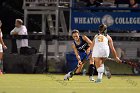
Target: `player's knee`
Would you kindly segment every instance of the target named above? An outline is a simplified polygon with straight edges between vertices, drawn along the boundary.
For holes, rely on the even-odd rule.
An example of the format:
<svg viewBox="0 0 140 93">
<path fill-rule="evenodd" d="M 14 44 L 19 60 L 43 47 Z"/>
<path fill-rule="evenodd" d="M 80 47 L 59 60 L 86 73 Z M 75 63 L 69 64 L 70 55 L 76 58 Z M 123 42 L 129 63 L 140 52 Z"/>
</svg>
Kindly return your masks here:
<svg viewBox="0 0 140 93">
<path fill-rule="evenodd" d="M 82 71 L 77 70 L 75 73 L 78 74 Z"/>
<path fill-rule="evenodd" d="M 83 65 L 80 65 L 78 69 L 77 69 L 75 73 L 78 74 L 80 73 L 83 67 Z"/>
<path fill-rule="evenodd" d="M 90 64 L 94 64 L 94 57 L 93 59 L 90 55 Z"/>
</svg>

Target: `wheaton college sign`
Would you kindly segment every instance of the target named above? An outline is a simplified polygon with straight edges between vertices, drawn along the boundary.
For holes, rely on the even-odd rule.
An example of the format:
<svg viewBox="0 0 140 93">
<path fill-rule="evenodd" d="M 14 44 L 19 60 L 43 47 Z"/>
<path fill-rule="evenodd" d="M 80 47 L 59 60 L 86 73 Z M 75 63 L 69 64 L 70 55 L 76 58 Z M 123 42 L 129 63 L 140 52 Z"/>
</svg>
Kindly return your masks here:
<svg viewBox="0 0 140 93">
<path fill-rule="evenodd" d="M 71 27 L 72 29 L 87 30 L 97 30 L 99 25 L 103 23 L 107 25 L 108 27 L 108 29 L 113 30 L 140 30 L 140 13 L 136 12 L 132 13 L 134 12 L 92 12 L 94 13 L 88 12 L 72 12 L 71 17 Z"/>
</svg>

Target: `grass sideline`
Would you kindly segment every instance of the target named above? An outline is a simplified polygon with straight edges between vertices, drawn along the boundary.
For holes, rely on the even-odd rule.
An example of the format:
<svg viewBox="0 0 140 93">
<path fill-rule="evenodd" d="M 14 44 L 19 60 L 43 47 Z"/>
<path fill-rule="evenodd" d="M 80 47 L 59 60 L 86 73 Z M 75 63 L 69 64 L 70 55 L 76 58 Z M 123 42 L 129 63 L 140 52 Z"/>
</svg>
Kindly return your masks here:
<svg viewBox="0 0 140 93">
<path fill-rule="evenodd" d="M 48 74 L 3 74 L 5 75 L 0 75 L 0 93 L 139 93 L 140 91 L 140 76 L 112 76 L 112 78 L 111 79 L 107 79 L 104 75 L 103 82 L 99 84 L 94 83 L 89 81 L 88 76 L 79 76 L 81 75 L 74 76 L 72 81 L 64 81 L 63 79 L 64 75 Z M 95 78 L 97 77 L 96 75 Z"/>
</svg>

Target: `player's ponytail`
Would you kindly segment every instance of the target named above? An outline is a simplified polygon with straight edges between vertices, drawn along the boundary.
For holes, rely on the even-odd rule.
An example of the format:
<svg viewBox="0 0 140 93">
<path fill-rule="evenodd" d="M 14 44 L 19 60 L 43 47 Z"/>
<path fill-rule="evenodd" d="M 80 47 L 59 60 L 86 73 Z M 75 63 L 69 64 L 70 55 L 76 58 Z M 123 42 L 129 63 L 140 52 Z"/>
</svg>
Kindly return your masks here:
<svg viewBox="0 0 140 93">
<path fill-rule="evenodd" d="M 105 24 L 101 24 L 99 27 L 99 29 L 100 33 L 106 36 L 107 34 L 107 26 Z"/>
<path fill-rule="evenodd" d="M 103 33 L 106 37 L 107 34 L 107 28 L 106 28 Z"/>
</svg>

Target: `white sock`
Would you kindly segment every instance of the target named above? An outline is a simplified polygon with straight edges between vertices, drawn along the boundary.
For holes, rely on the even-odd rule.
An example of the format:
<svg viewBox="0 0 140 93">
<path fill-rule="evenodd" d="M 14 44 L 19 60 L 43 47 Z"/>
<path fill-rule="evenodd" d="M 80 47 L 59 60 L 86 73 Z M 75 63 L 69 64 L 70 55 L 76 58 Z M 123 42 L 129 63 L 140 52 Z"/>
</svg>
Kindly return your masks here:
<svg viewBox="0 0 140 93">
<path fill-rule="evenodd" d="M 103 73 L 99 73 L 98 71 L 98 77 L 96 78 L 101 79 L 102 79 Z"/>
<path fill-rule="evenodd" d="M 104 64 L 103 64 L 97 69 L 98 75 L 97 79 L 98 77 L 98 79 L 102 79 L 104 71 Z"/>
</svg>

